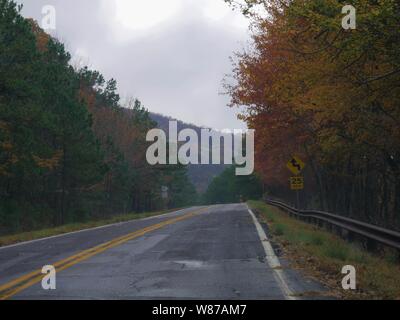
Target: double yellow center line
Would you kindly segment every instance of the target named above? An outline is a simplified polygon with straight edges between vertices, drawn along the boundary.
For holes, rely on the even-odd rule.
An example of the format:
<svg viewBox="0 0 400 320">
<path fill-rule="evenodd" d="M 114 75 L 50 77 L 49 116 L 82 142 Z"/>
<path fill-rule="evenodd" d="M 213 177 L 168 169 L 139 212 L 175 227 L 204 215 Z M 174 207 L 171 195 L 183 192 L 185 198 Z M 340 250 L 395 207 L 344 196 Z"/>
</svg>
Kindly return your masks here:
<svg viewBox="0 0 400 320">
<path fill-rule="evenodd" d="M 67 258 L 52 264 L 58 272 L 62 271 L 77 264 L 78 263 L 105 251 L 142 236 L 148 233 L 164 227 L 193 217 L 206 210 L 208 208 L 204 208 L 169 220 L 167 220 L 159 223 L 131 233 L 117 238 L 92 248 L 87 249 Z M 5 284 L 0 286 L 0 300 L 5 300 L 41 281 L 43 277 L 42 270 L 39 269 L 15 279 Z"/>
</svg>

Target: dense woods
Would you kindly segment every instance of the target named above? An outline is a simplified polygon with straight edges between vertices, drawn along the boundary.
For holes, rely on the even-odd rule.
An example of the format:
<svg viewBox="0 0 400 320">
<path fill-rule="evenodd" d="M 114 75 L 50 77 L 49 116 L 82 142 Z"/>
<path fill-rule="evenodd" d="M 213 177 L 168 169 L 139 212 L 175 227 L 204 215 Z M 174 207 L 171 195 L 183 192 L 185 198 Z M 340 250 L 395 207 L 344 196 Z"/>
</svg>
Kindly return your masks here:
<svg viewBox="0 0 400 320">
<path fill-rule="evenodd" d="M 302 206 L 327 210 L 393 228 L 400 228 L 400 9 L 400 3 L 395 0 L 355 0 L 351 1 L 331 0 L 247 0 L 242 9 L 253 20 L 253 47 L 237 55 L 233 75 L 236 82 L 227 81 L 226 87 L 232 98 L 232 105 L 243 105 L 247 107 L 242 117 L 250 127 L 256 129 L 256 166 L 270 196 L 293 202 L 295 194 L 289 190 L 287 162 L 293 154 L 299 155 L 307 164 L 305 175 L 306 190 L 301 193 Z M 342 7 L 347 4 L 353 5 L 357 11 L 357 25 L 355 30 L 342 29 Z M 267 18 L 256 17 L 251 9 L 254 4 L 262 4 L 268 13 Z"/>
<path fill-rule="evenodd" d="M 119 213 L 161 209 L 167 207 L 183 207 L 196 201 L 196 191 L 188 179 L 186 170 L 183 166 L 150 167 L 144 158 L 147 146 L 145 139 L 146 132 L 157 125 L 150 117 L 139 101 L 134 99 L 122 104 L 117 93 L 117 83 L 113 79 L 106 81 L 101 74 L 86 67 L 76 71 L 70 64 L 71 57 L 62 44 L 42 31 L 34 21 L 23 18 L 20 14 L 20 9 L 13 1 L 0 0 L 0 233 L 5 233 L 40 228 L 93 218 L 104 217 Z M 161 186 L 169 186 L 169 200 L 161 199 Z"/>
<path fill-rule="evenodd" d="M 250 200 L 258 200 L 262 198 L 263 192 L 263 185 L 261 179 L 255 174 L 247 176 L 236 176 L 236 166 L 230 166 L 212 180 L 206 191 L 203 195 L 203 202 L 209 204 L 224 204 L 244 202 Z"/>
</svg>

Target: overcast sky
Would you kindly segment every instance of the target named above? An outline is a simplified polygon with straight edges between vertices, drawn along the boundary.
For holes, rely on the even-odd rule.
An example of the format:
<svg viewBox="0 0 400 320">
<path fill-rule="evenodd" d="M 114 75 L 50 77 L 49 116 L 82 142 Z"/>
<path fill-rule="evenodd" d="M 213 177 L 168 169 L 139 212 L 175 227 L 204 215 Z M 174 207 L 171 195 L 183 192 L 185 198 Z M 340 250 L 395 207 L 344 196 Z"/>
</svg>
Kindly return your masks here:
<svg viewBox="0 0 400 320">
<path fill-rule="evenodd" d="M 232 68 L 229 57 L 244 47 L 249 39 L 248 22 L 239 12 L 231 10 L 222 0 L 18 0 L 24 4 L 23 15 L 41 21 L 43 5 L 52 5 L 56 8 L 57 28 L 54 34 L 64 43 L 73 56 L 78 56 L 93 69 L 97 69 L 107 78 L 113 77 L 118 81 L 121 97 L 138 97 L 150 111 L 161 113 L 188 122 L 218 129 L 231 128 L 244 128 L 244 124 L 236 118 L 238 110 L 226 107 L 229 97 L 220 94 L 223 89 L 221 83 L 225 74 L 230 73 Z"/>
</svg>

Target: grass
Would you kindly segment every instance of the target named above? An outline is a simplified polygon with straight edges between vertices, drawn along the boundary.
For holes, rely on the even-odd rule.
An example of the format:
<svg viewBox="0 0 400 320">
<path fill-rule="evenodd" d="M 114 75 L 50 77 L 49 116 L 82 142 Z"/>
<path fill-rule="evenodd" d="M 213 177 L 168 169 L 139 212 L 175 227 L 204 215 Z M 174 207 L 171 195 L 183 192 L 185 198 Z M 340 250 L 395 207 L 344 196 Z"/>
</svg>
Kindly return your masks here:
<svg viewBox="0 0 400 320">
<path fill-rule="evenodd" d="M 134 220 L 161 215 L 170 212 L 180 209 L 175 209 L 173 210 L 167 210 L 155 212 L 141 213 L 133 213 L 127 214 L 117 215 L 111 218 L 102 220 L 95 220 L 87 222 L 79 223 L 67 224 L 62 226 L 26 232 L 15 234 L 10 235 L 0 236 L 0 247 L 14 244 L 26 241 L 34 240 L 63 234 L 71 232 L 103 226 L 116 223 L 129 221 Z"/>
<path fill-rule="evenodd" d="M 393 252 L 379 256 L 369 253 L 353 244 L 349 243 L 337 236 L 315 226 L 295 219 L 278 209 L 258 201 L 250 201 L 249 206 L 260 214 L 269 227 L 272 239 L 282 247 L 286 257 L 293 267 L 301 269 L 308 275 L 317 279 L 329 287 L 332 295 L 345 299 L 400 299 L 400 265 Z M 357 291 L 343 291 L 341 283 L 344 276 L 341 272 L 344 265 L 353 265 L 357 272 Z"/>
</svg>

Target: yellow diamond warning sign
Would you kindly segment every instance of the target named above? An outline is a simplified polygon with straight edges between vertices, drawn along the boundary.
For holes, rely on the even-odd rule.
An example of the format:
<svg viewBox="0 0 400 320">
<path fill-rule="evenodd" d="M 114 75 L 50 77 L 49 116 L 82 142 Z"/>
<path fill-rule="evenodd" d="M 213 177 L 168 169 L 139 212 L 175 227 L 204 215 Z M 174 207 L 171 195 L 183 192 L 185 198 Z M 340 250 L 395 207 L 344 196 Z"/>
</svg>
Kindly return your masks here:
<svg viewBox="0 0 400 320">
<path fill-rule="evenodd" d="M 287 163 L 287 167 L 294 175 L 298 175 L 302 172 L 305 167 L 305 163 L 298 157 L 297 156 L 293 156 L 291 160 Z"/>
</svg>

